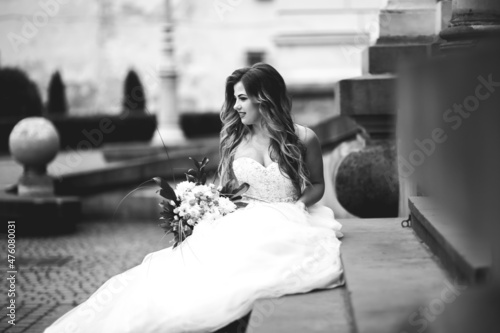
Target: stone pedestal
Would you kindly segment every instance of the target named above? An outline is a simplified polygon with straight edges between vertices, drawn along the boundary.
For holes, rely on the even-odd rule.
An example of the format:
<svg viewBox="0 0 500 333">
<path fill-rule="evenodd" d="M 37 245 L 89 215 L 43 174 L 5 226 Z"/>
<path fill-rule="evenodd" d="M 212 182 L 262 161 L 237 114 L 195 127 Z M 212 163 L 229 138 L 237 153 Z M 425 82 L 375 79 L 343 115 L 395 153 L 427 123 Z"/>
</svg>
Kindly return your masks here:
<svg viewBox="0 0 500 333">
<path fill-rule="evenodd" d="M 177 144 L 186 140 L 179 124 L 179 119 L 177 97 L 177 75 L 174 58 L 174 47 L 173 38 L 174 24 L 170 0 L 165 0 L 165 16 L 166 20 L 165 33 L 165 45 L 164 50 L 165 54 L 160 71 L 161 85 L 160 104 L 160 108 L 158 112 L 158 129 L 152 141 L 154 145 L 166 145 Z"/>
<path fill-rule="evenodd" d="M 42 168 L 32 167 L 28 167 L 26 166 L 23 174 L 20 178 L 18 182 L 18 195 L 23 196 L 50 196 L 54 195 L 54 183 L 52 178 L 46 172 L 46 168 L 44 165 Z"/>
<path fill-rule="evenodd" d="M 53 178 L 47 174 L 47 166 L 58 153 L 60 142 L 58 132 L 51 122 L 41 117 L 28 117 L 17 123 L 10 134 L 9 139 L 9 148 L 13 158 L 24 167 L 24 172 L 16 185 L 6 190 L 0 190 L 0 218 L 5 221 L 15 221 L 17 233 L 21 235 L 46 235 L 74 231 L 75 227 L 81 216 L 81 203 L 78 197 L 59 196 L 54 193 L 55 186 Z"/>
<path fill-rule="evenodd" d="M 153 138 L 152 143 L 156 146 L 165 144 L 166 145 L 175 145 L 184 142 L 186 139 L 183 132 L 180 127 L 179 122 L 179 118 L 177 98 L 176 85 L 177 76 L 175 72 L 172 68 L 166 68 L 161 71 L 161 90 L 160 109 L 158 115 L 158 129 Z"/>
<path fill-rule="evenodd" d="M 48 176 L 46 171 L 48 163 L 52 161 L 57 154 L 60 146 L 60 141 L 58 132 L 52 123 L 44 118 L 40 117 L 28 117 L 18 122 L 13 129 L 9 136 L 9 149 L 12 156 L 16 161 L 24 166 L 24 172 L 18 182 L 18 195 L 23 196 L 49 196 L 54 195 L 54 186 L 52 178 Z"/>
</svg>

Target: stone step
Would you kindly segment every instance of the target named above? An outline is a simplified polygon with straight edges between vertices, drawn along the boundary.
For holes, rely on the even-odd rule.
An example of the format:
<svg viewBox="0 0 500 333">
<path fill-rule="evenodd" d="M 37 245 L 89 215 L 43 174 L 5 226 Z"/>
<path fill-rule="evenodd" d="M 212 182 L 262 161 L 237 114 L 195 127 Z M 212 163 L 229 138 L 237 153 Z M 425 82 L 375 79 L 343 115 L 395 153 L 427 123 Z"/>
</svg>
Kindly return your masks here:
<svg viewBox="0 0 500 333">
<path fill-rule="evenodd" d="M 452 286 L 446 279 L 445 273 L 438 265 L 410 228 L 401 228 L 401 218 L 389 218 L 387 219 L 341 219 L 344 235 L 341 250 L 347 284 L 340 288 L 311 292 L 306 294 L 290 295 L 276 299 L 267 299 L 259 301 L 252 311 L 247 331 L 260 333 L 329 332 L 372 333 L 401 332 L 401 327 L 411 325 L 410 316 L 418 310 L 418 306 L 427 306 L 441 296 L 443 291 Z"/>
<path fill-rule="evenodd" d="M 432 51 L 432 44 L 401 44 L 376 44 L 366 49 L 363 53 L 363 59 L 362 68 L 363 74 L 373 74 L 396 73 L 402 64 L 420 61 L 429 57 Z"/>
<path fill-rule="evenodd" d="M 420 238 L 439 259 L 450 275 L 456 278 L 467 282 L 471 284 L 477 284 L 483 282 L 487 278 L 491 265 L 491 256 L 484 242 L 476 238 L 473 233 L 466 231 L 464 227 L 453 221 L 429 198 L 423 197 L 409 197 L 409 204 L 413 229 Z"/>
<path fill-rule="evenodd" d="M 337 333 L 355 333 L 351 315 L 347 291 L 344 287 L 328 290 L 319 290 L 304 294 L 290 295 L 275 299 L 263 299 L 256 302 L 251 315 L 246 332 L 261 333 L 301 333 L 305 332 L 318 333 L 336 332 Z"/>
<path fill-rule="evenodd" d="M 401 218 L 383 218 L 381 219 L 343 219 L 339 220 L 343 226 L 344 236 L 341 249 L 347 284 L 353 311 L 353 315 L 358 333 L 372 333 L 403 332 L 400 327 L 409 323 L 410 315 L 415 313 L 419 306 L 429 307 L 430 301 L 440 297 L 442 291 L 449 286 L 444 272 L 434 260 L 432 254 L 428 252 L 410 228 L 401 228 Z M 420 319 L 415 316 L 414 320 Z"/>
</svg>

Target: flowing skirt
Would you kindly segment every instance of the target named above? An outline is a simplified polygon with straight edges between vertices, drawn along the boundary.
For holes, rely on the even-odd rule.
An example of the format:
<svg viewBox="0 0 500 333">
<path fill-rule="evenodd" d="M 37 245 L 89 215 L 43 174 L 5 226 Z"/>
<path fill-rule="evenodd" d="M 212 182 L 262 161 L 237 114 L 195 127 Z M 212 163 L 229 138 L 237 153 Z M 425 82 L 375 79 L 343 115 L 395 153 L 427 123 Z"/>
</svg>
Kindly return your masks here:
<svg viewBox="0 0 500 333">
<path fill-rule="evenodd" d="M 170 247 L 146 255 L 142 263 L 109 279 L 84 302 L 61 317 L 43 332 L 48 333 L 78 332 L 85 333 L 156 333 L 179 332 L 211 332 L 223 327 L 247 314 L 257 299 L 282 296 L 286 294 L 303 293 L 316 289 L 327 289 L 336 287 L 344 284 L 342 264 L 340 258 L 340 224 L 335 220 L 331 208 L 318 204 L 311 206 L 308 213 L 291 203 L 268 203 L 252 202 L 246 207 L 217 220 L 198 224 L 192 235 L 174 249 Z"/>
</svg>

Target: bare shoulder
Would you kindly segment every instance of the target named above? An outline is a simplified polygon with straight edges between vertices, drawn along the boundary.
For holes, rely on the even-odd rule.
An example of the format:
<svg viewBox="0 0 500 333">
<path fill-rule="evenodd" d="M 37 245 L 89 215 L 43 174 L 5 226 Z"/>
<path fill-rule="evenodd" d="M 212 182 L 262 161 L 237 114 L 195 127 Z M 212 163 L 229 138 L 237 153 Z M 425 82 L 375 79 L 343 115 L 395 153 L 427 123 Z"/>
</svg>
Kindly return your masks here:
<svg viewBox="0 0 500 333">
<path fill-rule="evenodd" d="M 295 123 L 295 127 L 296 133 L 301 141 L 305 143 L 306 145 L 317 140 L 317 137 L 313 130 L 309 128 L 302 125 L 296 124 Z"/>
</svg>

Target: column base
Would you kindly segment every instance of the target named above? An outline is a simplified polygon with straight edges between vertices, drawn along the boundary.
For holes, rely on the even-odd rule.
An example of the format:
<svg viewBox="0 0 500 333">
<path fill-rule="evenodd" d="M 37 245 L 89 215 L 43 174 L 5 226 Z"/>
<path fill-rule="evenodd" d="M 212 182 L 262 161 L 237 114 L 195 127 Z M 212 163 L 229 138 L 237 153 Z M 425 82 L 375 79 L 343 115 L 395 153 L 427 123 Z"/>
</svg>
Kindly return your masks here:
<svg viewBox="0 0 500 333">
<path fill-rule="evenodd" d="M 449 27 L 441 31 L 440 37 L 446 41 L 440 45 L 442 50 L 446 50 L 461 49 L 470 47 L 474 47 L 480 42 L 491 40 L 496 40 L 500 39 L 500 14 L 498 9 L 492 8 L 491 12 L 487 12 L 484 10 L 471 9 L 469 10 L 454 10 Z"/>
<path fill-rule="evenodd" d="M 29 168 L 25 168 L 25 172 L 23 174 L 19 179 L 18 184 L 18 195 L 21 196 L 29 197 L 50 196 L 54 195 L 54 183 L 52 177 L 46 174 L 33 172 Z"/>
<path fill-rule="evenodd" d="M 447 28 L 440 33 L 440 37 L 446 41 L 440 44 L 440 49 L 444 51 L 459 49 L 465 49 L 474 47 L 483 42 L 489 40 L 493 42 L 500 40 L 500 25 L 479 25 L 477 26 L 456 26 Z"/>
<path fill-rule="evenodd" d="M 151 142 L 153 146 L 160 145 L 158 146 L 165 145 L 174 145 L 181 144 L 186 142 L 186 138 L 182 130 L 178 126 L 174 125 L 160 125 L 155 133 Z"/>
</svg>

